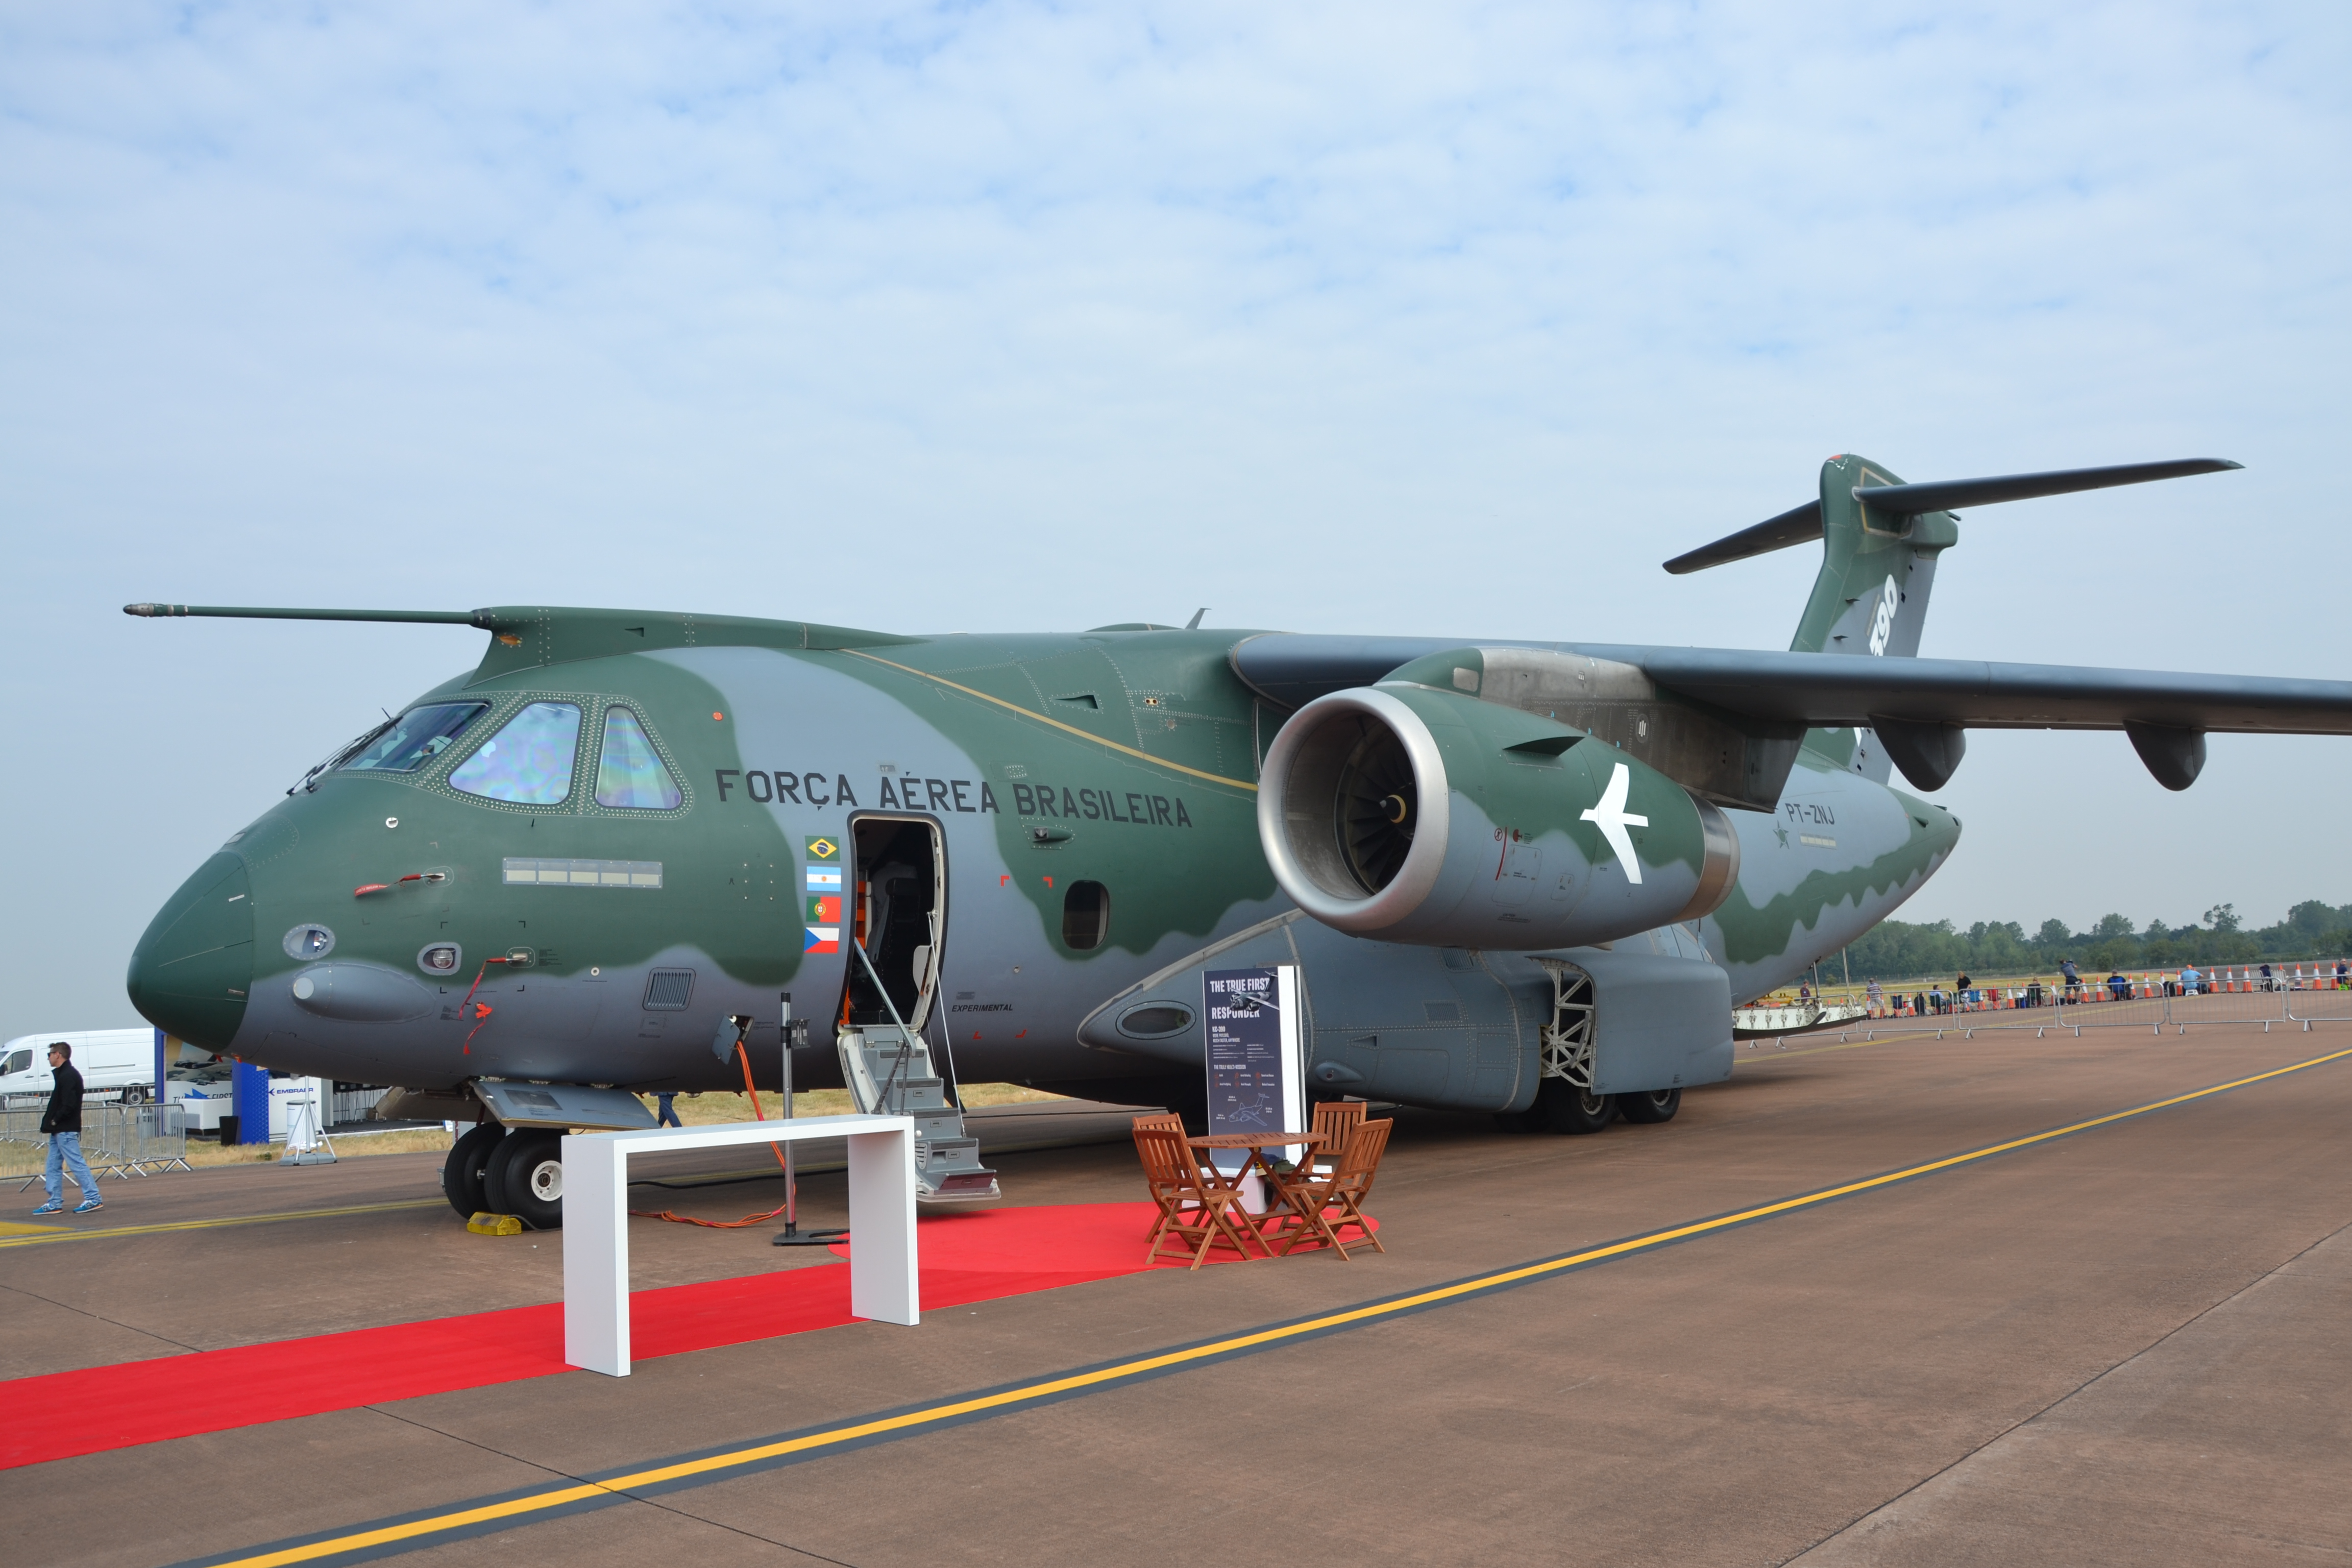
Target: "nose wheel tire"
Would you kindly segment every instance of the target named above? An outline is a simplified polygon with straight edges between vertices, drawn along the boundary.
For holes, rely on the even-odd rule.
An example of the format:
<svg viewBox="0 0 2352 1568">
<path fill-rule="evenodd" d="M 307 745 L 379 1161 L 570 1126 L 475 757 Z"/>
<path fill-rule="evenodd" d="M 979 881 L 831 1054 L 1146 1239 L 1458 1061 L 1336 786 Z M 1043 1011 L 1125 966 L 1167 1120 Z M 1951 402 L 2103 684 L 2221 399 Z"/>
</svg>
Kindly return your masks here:
<svg viewBox="0 0 2352 1568">
<path fill-rule="evenodd" d="M 469 1219 L 475 1215 L 491 1208 L 486 1186 L 488 1161 L 506 1131 L 499 1122 L 488 1121 L 459 1135 L 446 1160 L 442 1181 L 445 1195 L 459 1216 Z"/>
<path fill-rule="evenodd" d="M 1598 1132 L 1606 1127 L 1617 1110 L 1615 1097 L 1597 1094 L 1559 1079 L 1547 1079 L 1540 1084 L 1534 1110 L 1547 1131 L 1560 1134 L 1581 1135 Z"/>
<path fill-rule="evenodd" d="M 1659 1124 L 1672 1120 L 1678 1110 L 1682 1090 L 1678 1087 L 1665 1089 L 1620 1094 L 1615 1097 L 1621 1112 L 1628 1122 L 1641 1124 Z"/>
<path fill-rule="evenodd" d="M 499 1144 L 488 1163 L 485 1184 L 491 1212 L 516 1215 L 533 1230 L 552 1230 L 562 1226 L 562 1167 L 561 1157 L 561 1134 L 551 1130 L 511 1132 Z"/>
</svg>

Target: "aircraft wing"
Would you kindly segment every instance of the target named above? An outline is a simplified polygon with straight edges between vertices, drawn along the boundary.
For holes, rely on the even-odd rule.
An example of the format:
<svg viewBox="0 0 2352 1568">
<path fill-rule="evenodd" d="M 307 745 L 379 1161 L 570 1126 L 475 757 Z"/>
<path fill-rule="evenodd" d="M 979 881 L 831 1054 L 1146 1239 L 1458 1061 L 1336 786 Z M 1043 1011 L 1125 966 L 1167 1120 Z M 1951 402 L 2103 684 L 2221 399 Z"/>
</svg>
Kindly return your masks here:
<svg viewBox="0 0 2352 1568">
<path fill-rule="evenodd" d="M 1830 654 L 1635 647 L 1577 651 L 1637 665 L 1661 688 L 1740 715 L 1825 727 L 1874 724 L 1889 718 L 1970 728 L 2116 730 L 2137 724 L 2200 731 L 2352 734 L 2352 682 L 1927 658 L 1875 658 Z"/>
<path fill-rule="evenodd" d="M 1959 761 L 1970 728 L 2118 730 L 2126 732 L 2154 775 L 2168 788 L 2185 789 L 2203 765 L 2207 732 L 2352 734 L 2352 682 L 1824 653 L 1610 645 L 1267 634 L 1242 641 L 1230 656 L 1236 673 L 1263 697 L 1292 708 L 1330 691 L 1372 684 L 1405 662 L 1456 648 L 1523 648 L 1612 665 L 1640 677 L 1633 687 L 1614 683 L 1618 702 L 1675 699 L 1715 714 L 1749 734 L 1794 734 L 1809 728 L 1871 727 L 1906 777 L 1924 790 L 1939 789 Z M 1586 713 L 1565 721 L 1590 726 L 1596 715 Z"/>
<path fill-rule="evenodd" d="M 1636 667 L 1662 689 L 1747 719 L 1813 727 L 1868 725 L 1886 718 L 1972 728 L 2118 730 L 2135 724 L 2207 731 L 2352 734 L 2352 682 L 1928 658 L 1874 658 L 1855 655 L 1525 641 L 1270 634 L 1247 639 L 1234 650 L 1233 666 L 1246 683 L 1270 700 L 1292 708 L 1332 690 L 1371 684 L 1403 663 L 1453 647 L 1497 647 L 1538 648 Z"/>
</svg>

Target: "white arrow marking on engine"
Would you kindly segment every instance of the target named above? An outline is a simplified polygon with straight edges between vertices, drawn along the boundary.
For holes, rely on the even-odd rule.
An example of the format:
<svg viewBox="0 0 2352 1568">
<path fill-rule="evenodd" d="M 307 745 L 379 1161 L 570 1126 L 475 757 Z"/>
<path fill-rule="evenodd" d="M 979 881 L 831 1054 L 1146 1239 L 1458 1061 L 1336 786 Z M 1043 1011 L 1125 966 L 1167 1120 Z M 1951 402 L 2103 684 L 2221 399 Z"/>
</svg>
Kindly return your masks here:
<svg viewBox="0 0 2352 1568">
<path fill-rule="evenodd" d="M 1648 817 L 1626 813 L 1624 809 L 1630 784 L 1630 772 L 1625 763 L 1615 763 L 1610 781 L 1596 806 L 1581 812 L 1581 819 L 1598 826 L 1633 885 L 1642 884 L 1642 870 L 1627 830 L 1628 825 L 1648 826 Z"/>
</svg>

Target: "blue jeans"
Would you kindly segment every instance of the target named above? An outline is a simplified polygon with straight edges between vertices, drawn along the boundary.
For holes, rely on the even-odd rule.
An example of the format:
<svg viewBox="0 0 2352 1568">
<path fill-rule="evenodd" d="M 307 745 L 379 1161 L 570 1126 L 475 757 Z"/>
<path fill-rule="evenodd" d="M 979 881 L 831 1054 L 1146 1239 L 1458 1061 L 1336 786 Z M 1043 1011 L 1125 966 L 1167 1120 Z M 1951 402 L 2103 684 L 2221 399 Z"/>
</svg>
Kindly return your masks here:
<svg viewBox="0 0 2352 1568">
<path fill-rule="evenodd" d="M 44 1180 L 47 1201 L 61 1204 L 63 1195 L 63 1172 L 69 1168 L 85 1201 L 97 1196 L 97 1184 L 81 1152 L 78 1131 L 50 1133 Z"/>
</svg>

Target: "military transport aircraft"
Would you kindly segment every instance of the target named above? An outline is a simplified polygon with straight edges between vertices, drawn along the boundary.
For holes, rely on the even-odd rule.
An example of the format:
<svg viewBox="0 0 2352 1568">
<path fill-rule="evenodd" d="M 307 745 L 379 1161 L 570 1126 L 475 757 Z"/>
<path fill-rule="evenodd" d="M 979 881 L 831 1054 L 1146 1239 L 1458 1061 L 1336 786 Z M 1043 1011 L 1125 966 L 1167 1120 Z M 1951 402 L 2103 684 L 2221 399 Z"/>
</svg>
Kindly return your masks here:
<svg viewBox="0 0 2352 1568">
<path fill-rule="evenodd" d="M 1889 915 L 1952 853 L 1962 825 L 1944 808 L 1889 784 L 1890 764 L 1924 793 L 1951 777 L 1969 727 L 2122 729 L 2158 781 L 2178 791 L 2198 776 L 2209 731 L 2352 734 L 2352 684 L 1916 658 L 1937 563 L 1958 539 L 1954 509 L 2236 468 L 2207 459 L 1915 485 L 1845 455 L 1822 466 L 1816 500 L 1666 563 L 1680 574 L 1818 539 L 1826 556 L 1789 652 L 1199 630 L 1132 623 L 1076 634 L 906 636 L 794 622 L 630 610 L 521 607 L 420 613 L 131 605 L 130 615 L 463 623 L 490 635 L 482 660 L 335 752 L 201 866 L 155 917 L 130 962 L 130 997 L 155 1026 L 209 1049 L 289 1071 L 406 1087 L 409 1112 L 475 1121 L 448 1164 L 451 1202 L 560 1224 L 561 1129 L 647 1123 L 635 1092 L 772 1085 L 863 1082 L 853 1044 L 896 1019 L 955 1077 L 1195 1107 L 1203 1096 L 1202 973 L 1209 966 L 1297 963 L 1314 1091 L 1496 1113 L 1513 1128 L 1573 1132 L 1672 1118 L 1682 1089 L 1730 1073 L 1732 1005 L 1782 984 Z M 781 993 L 797 997 L 806 1036 L 779 1017 Z"/>
</svg>

